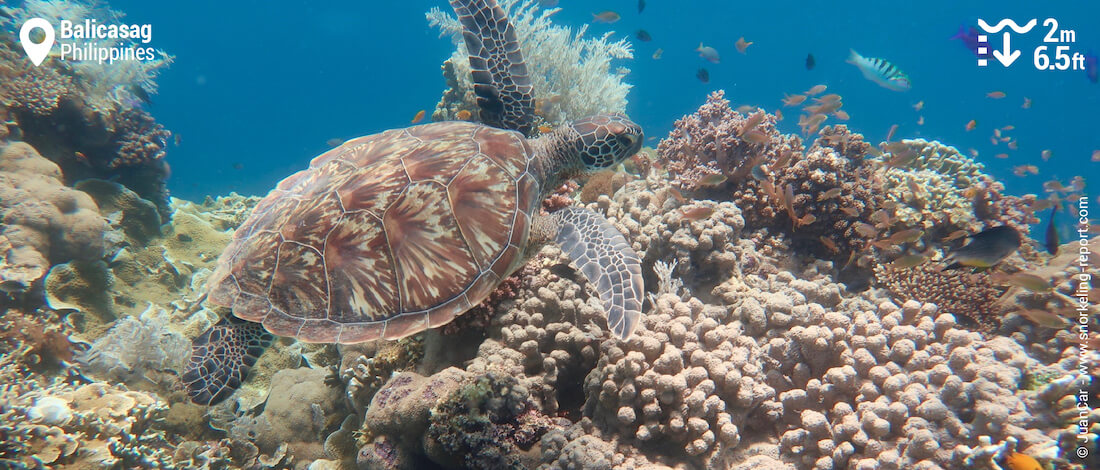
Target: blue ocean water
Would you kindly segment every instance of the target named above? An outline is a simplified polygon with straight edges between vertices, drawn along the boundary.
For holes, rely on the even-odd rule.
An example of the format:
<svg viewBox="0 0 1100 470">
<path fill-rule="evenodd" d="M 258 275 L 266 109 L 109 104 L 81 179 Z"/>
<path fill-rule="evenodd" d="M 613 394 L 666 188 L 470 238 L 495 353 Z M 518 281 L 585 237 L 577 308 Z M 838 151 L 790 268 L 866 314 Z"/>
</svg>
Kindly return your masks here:
<svg viewBox="0 0 1100 470">
<path fill-rule="evenodd" d="M 784 93 L 799 93 L 818 83 L 843 96 L 850 127 L 877 143 L 897 123 L 897 137 L 936 139 L 967 152 L 974 148 L 990 173 L 1006 184 L 1010 193 L 1042 192 L 1041 182 L 1081 175 L 1091 180 L 1100 175 L 1089 155 L 1100 148 L 1100 85 L 1090 82 L 1083 71 L 1036 71 L 1031 53 L 1047 32 L 1042 22 L 1050 17 L 1077 33 L 1069 52 L 1100 51 L 1100 4 L 1093 2 L 1040 3 L 1021 1 L 975 2 L 742 2 L 649 0 L 642 14 L 633 0 L 562 1 L 554 22 L 576 28 L 592 21 L 592 14 L 609 9 L 621 14 L 619 22 L 590 26 L 593 36 L 611 30 L 635 43 L 635 59 L 618 64 L 632 69 L 629 114 L 652 136 L 663 138 L 677 118 L 696 109 L 711 90 L 724 89 L 734 105 L 759 105 L 774 113 Z M 189 199 L 229 193 L 264 194 L 280 179 L 306 166 L 309 159 L 330 147 L 325 142 L 406 126 L 419 109 L 432 110 L 445 86 L 439 68 L 454 47 L 425 21 L 424 12 L 434 5 L 446 9 L 446 2 L 197 2 L 184 8 L 170 3 L 116 0 L 110 6 L 127 13 L 129 21 L 154 24 L 154 45 L 176 55 L 176 62 L 163 74 L 151 113 L 182 138 L 180 147 L 169 149 L 172 194 Z M 975 26 L 979 17 L 992 24 L 1003 18 L 1041 23 L 1026 35 L 1014 35 L 1012 45 L 1023 53 L 1008 69 L 995 62 L 978 68 L 975 54 L 950 38 L 961 25 Z M 908 73 L 914 86 L 907 92 L 890 91 L 864 79 L 856 68 L 844 62 L 851 47 L 868 57 L 882 57 Z M 989 143 L 992 130 L 1010 124 L 1020 147 L 1014 151 Z M 701 42 L 716 48 L 723 58 L 718 65 L 703 61 L 694 50 Z M 797 133 L 797 108 L 785 108 L 784 130 Z M 1016 165 L 1037 165 L 1039 176 L 1017 177 L 1011 170 Z M 710 70 L 710 83 L 701 83 L 694 75 L 701 66 Z M 646 29 L 654 40 L 644 43 L 632 37 L 637 29 Z M 743 55 L 733 44 L 742 36 L 753 43 Z M 817 58 L 814 70 L 804 68 L 808 52 Z M 1007 95 L 998 101 L 985 96 L 994 90 Z M 665 51 L 659 61 L 650 57 L 658 47 Z M 964 126 L 973 118 L 978 127 L 969 133 Z M 1049 162 L 1039 157 L 1046 148 L 1053 153 Z M 1030 109 L 1020 108 L 1026 96 L 1033 101 Z M 1007 160 L 992 157 L 1004 151 Z M 912 109 L 923 100 L 923 111 Z"/>
</svg>

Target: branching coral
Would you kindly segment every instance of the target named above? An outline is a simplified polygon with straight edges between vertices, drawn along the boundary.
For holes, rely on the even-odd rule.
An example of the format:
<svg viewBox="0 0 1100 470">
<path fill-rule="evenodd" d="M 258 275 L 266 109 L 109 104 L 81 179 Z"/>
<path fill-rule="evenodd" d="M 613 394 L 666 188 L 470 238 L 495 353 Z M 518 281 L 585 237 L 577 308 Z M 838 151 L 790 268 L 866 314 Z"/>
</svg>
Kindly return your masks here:
<svg viewBox="0 0 1100 470">
<path fill-rule="evenodd" d="M 611 41 L 609 32 L 598 38 L 586 38 L 587 25 L 582 26 L 575 34 L 570 28 L 552 24 L 550 18 L 559 8 L 541 9 L 539 3 L 533 0 L 503 0 L 497 3 L 505 10 L 515 29 L 535 91 L 537 113 L 547 122 L 556 124 L 599 113 L 625 112 L 626 97 L 631 86 L 622 81 L 629 70 L 621 67 L 611 72 L 612 61 L 633 58 L 631 44 L 625 40 Z M 430 25 L 439 27 L 442 35 L 449 35 L 456 45 L 456 50 L 444 66 L 444 72 L 451 90 L 446 91 L 433 116 L 434 120 L 452 120 L 460 110 L 477 110 L 469 91 L 473 89 L 466 47 L 461 37 L 462 28 L 458 20 L 434 6 L 426 15 Z"/>
<path fill-rule="evenodd" d="M 674 182 L 683 189 L 695 190 L 705 186 L 703 179 L 709 175 L 724 175 L 732 185 L 752 184 L 753 168 L 758 166 L 771 167 L 775 162 L 790 158 L 801 150 L 801 141 L 798 137 L 783 135 L 776 129 L 776 117 L 759 110 L 751 115 L 742 115 L 731 108 L 723 90 L 719 90 L 708 95 L 706 102 L 694 114 L 685 116 L 677 121 L 669 136 L 659 143 L 657 152 L 666 163 L 668 171 L 674 175 Z"/>
<path fill-rule="evenodd" d="M 887 290 L 898 300 L 913 300 L 936 304 L 941 311 L 960 316 L 987 332 L 991 332 L 997 329 L 1005 311 L 1004 305 L 996 301 L 1009 289 L 993 284 L 988 273 L 970 273 L 965 270 L 942 271 L 942 266 L 936 263 L 927 262 L 912 268 L 899 268 L 888 265 L 875 265 L 874 270 L 876 282 Z"/>
</svg>

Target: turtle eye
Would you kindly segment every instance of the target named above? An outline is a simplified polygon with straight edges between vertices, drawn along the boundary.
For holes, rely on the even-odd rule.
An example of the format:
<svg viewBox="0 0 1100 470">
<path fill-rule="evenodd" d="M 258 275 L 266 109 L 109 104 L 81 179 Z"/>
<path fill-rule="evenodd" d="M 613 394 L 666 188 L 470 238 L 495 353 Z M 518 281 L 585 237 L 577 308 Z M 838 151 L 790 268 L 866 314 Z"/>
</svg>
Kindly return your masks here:
<svg viewBox="0 0 1100 470">
<path fill-rule="evenodd" d="M 627 148 L 633 147 L 635 140 L 635 136 L 632 134 L 624 133 L 618 135 L 617 138 L 620 144 Z"/>
</svg>

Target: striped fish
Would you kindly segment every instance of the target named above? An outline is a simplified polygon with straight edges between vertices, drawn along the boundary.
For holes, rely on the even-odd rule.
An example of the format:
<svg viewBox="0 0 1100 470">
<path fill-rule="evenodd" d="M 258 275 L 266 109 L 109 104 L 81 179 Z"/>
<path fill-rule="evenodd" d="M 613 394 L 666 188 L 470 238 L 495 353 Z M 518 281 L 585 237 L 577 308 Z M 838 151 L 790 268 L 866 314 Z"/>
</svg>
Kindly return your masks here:
<svg viewBox="0 0 1100 470">
<path fill-rule="evenodd" d="M 850 54 L 847 62 L 856 66 L 862 73 L 864 77 L 888 89 L 896 91 L 906 91 L 910 89 L 911 83 L 907 75 L 890 62 L 880 58 L 867 58 L 862 56 L 854 50 L 850 50 Z"/>
</svg>

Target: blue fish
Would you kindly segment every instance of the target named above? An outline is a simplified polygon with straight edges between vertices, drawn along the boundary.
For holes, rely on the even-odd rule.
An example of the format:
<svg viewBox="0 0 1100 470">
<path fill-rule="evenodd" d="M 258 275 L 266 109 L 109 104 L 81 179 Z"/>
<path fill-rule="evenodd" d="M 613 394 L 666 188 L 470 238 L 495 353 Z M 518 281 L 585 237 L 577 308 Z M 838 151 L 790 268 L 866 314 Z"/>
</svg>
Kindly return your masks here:
<svg viewBox="0 0 1100 470">
<path fill-rule="evenodd" d="M 850 55 L 847 62 L 856 66 L 862 73 L 864 77 L 888 89 L 896 91 L 906 91 L 910 89 L 911 83 L 907 75 L 893 64 L 881 58 L 866 58 L 862 56 L 854 50 L 850 50 Z"/>
</svg>

